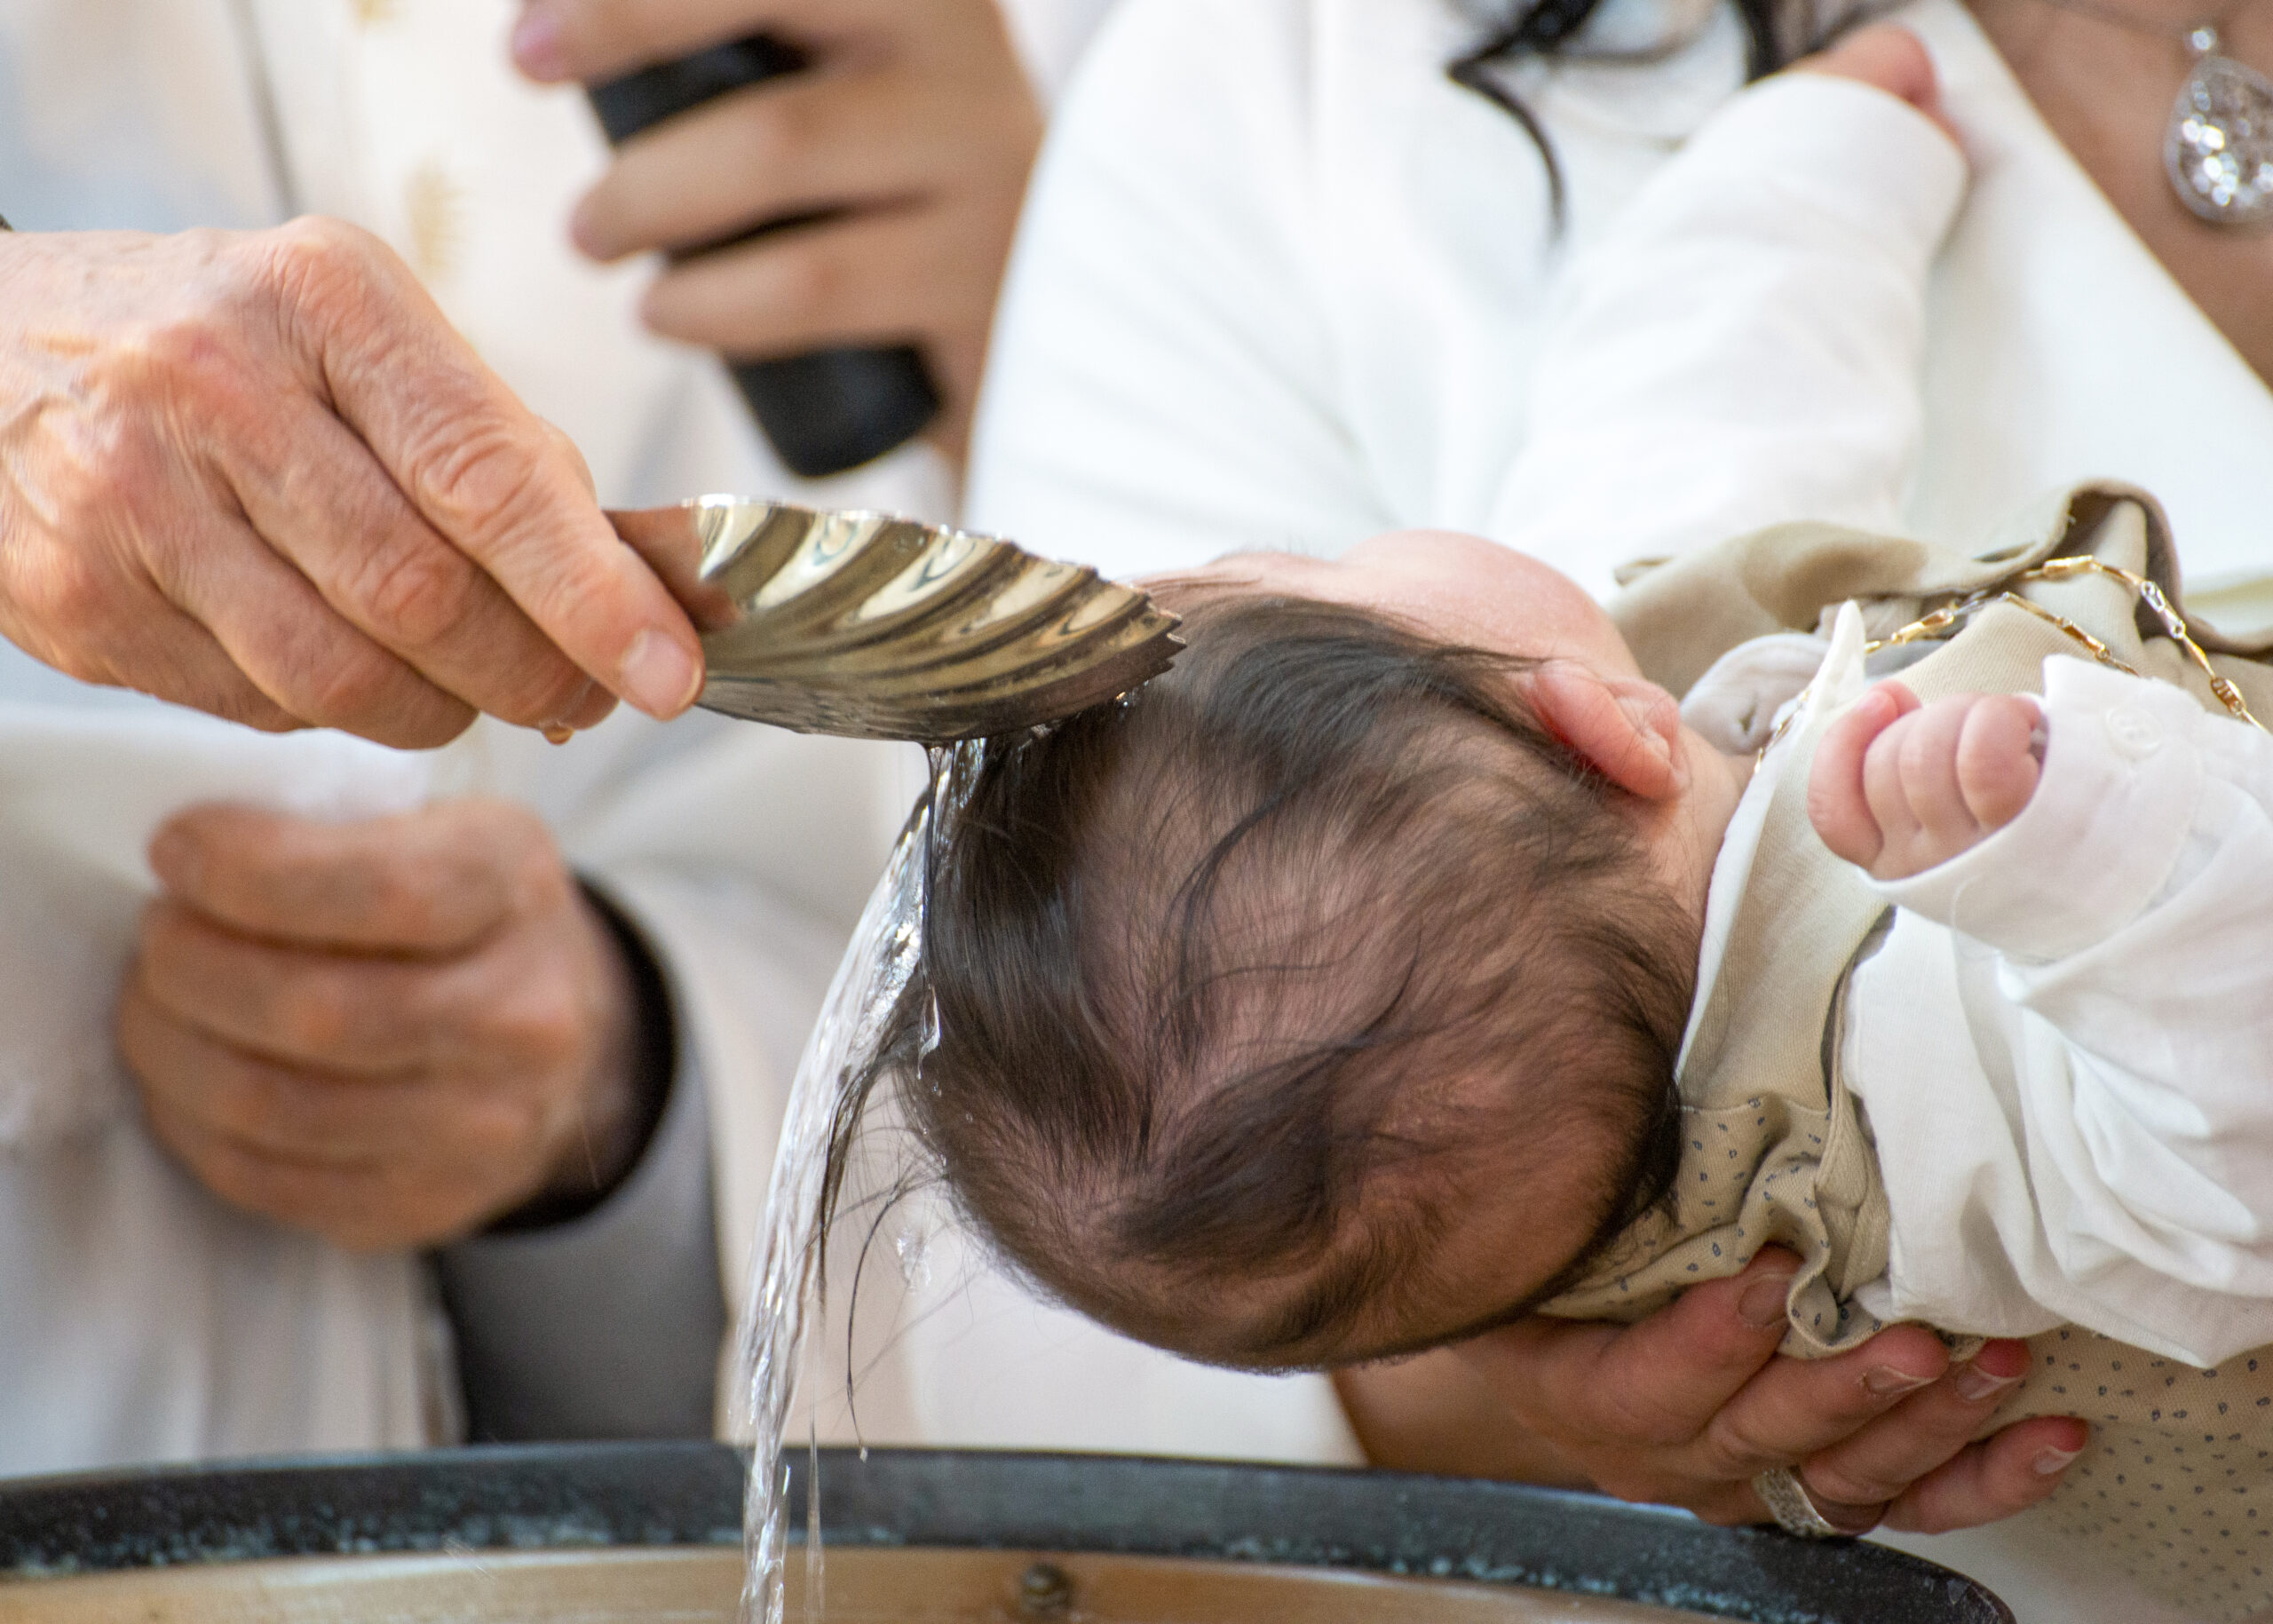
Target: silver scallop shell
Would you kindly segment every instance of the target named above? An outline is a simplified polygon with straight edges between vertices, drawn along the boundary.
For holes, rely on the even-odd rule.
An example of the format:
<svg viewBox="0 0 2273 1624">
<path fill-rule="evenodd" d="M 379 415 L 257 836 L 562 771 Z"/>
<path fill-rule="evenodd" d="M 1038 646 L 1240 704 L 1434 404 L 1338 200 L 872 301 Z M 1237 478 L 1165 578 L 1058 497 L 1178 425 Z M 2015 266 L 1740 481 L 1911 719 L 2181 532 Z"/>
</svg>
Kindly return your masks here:
<svg viewBox="0 0 2273 1624">
<path fill-rule="evenodd" d="M 1139 590 L 1103 579 L 1091 568 L 1041 559 L 1002 539 L 875 512 L 818 511 L 766 501 L 709 495 L 674 508 L 610 514 L 619 533 L 661 572 L 702 628 L 708 679 L 699 703 L 713 711 L 808 733 L 933 743 L 1018 732 L 1113 699 L 1167 669 L 1179 647 L 1175 621 Z"/>
</svg>

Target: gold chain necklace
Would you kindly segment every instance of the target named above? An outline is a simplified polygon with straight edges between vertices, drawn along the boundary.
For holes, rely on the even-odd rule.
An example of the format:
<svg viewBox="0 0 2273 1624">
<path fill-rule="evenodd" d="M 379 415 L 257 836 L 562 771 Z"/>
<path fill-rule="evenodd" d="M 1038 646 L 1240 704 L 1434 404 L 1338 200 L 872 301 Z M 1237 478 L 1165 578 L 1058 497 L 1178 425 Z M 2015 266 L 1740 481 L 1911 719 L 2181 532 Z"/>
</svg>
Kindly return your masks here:
<svg viewBox="0 0 2273 1624">
<path fill-rule="evenodd" d="M 1865 642 L 1863 652 L 1866 655 L 1891 647 L 1945 639 L 1956 634 L 1981 610 L 1994 604 L 2007 604 L 2056 628 L 2102 664 L 2134 677 L 2143 675 L 2086 629 L 2020 595 L 2011 588 L 2031 582 L 2063 580 L 2088 573 L 2120 582 L 2146 604 L 2204 676 L 2210 689 L 2230 715 L 2262 732 L 2273 733 L 2253 715 L 2237 687 L 2213 666 L 2206 653 L 2194 639 L 2186 622 L 2155 581 L 2091 557 L 2078 556 L 2054 559 L 2009 578 L 2005 586 L 1985 588 L 1936 610 L 1881 638 Z M 1802 719 L 1815 685 L 1813 679 L 1793 700 L 1757 755 L 1762 759 Z"/>
<path fill-rule="evenodd" d="M 2229 714 L 2265 733 L 2266 725 L 2253 715 L 2238 688 L 2213 666 L 2206 651 L 2193 639 L 2186 622 L 2155 581 L 2094 558 L 2079 556 L 2054 559 L 2012 578 L 2011 585 L 1984 590 L 1928 614 L 1882 638 L 1865 645 L 1866 654 L 1889 647 L 1944 638 L 1963 627 L 1977 612 L 1992 604 L 2008 604 L 2051 624 L 2085 648 L 2097 662 L 2136 677 L 2142 674 L 2114 654 L 2105 643 L 2079 625 L 2012 590 L 2011 586 L 2035 581 L 2055 581 L 2091 573 L 2120 582 L 2144 602 L 2204 676 L 2212 691 Z"/>
<path fill-rule="evenodd" d="M 2273 228 L 2273 80 L 2224 53 L 2222 30 L 2250 1 L 2238 0 L 2214 16 L 2186 25 L 2164 24 L 2097 0 L 2042 0 L 2047 5 L 2133 32 L 2177 41 L 2191 53 L 2195 64 L 2174 104 L 2165 132 L 2164 169 L 2180 202 L 2197 217 L 2214 225 L 2242 230 Z"/>
</svg>

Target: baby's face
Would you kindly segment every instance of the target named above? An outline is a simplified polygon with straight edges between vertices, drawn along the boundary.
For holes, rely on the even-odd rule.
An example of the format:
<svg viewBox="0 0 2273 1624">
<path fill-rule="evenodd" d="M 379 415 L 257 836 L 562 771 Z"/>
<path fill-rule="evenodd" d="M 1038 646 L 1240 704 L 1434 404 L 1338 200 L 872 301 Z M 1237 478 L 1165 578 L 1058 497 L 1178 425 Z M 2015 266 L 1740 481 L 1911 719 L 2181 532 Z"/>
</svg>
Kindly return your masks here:
<svg viewBox="0 0 2273 1624">
<path fill-rule="evenodd" d="M 1537 559 L 1476 536 L 1442 531 L 1406 531 L 1370 538 L 1331 561 L 1272 551 L 1235 554 L 1174 578 L 1342 603 L 1390 614 L 1434 640 L 1534 660 L 1571 659 L 1608 677 L 1639 677 L 1638 668 L 1615 625 L 1593 599 L 1572 580 Z"/>
</svg>

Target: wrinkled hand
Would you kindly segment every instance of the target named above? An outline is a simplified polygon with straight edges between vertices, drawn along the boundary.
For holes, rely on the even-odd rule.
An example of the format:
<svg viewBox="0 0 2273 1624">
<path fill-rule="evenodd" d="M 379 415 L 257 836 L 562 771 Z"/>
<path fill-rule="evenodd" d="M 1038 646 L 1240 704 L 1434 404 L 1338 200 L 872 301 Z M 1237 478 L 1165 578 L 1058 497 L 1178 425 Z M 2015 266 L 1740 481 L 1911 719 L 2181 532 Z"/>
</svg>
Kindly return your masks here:
<svg viewBox="0 0 2273 1624">
<path fill-rule="evenodd" d="M 1896 1327 L 1840 1359 L 1811 1362 L 1776 1356 L 1792 1256 L 1770 1249 L 1738 1278 L 1694 1287 L 1674 1304 L 1632 1327 L 1532 1319 L 1414 1362 L 1338 1374 L 1352 1420 L 1377 1464 L 1584 1484 L 1627 1500 L 1676 1505 L 1723 1525 L 1770 1520 L 1750 1480 L 1767 1468 L 1794 1465 L 1826 1518 L 1854 1533 L 1877 1525 L 1933 1533 L 2000 1520 L 2047 1496 L 2087 1437 L 2082 1422 L 2064 1418 L 2027 1419 L 1972 1442 L 2028 1367 L 2024 1343 L 1998 1341 L 1954 1370 L 1940 1341 L 1920 1327 Z"/>
<path fill-rule="evenodd" d="M 731 39 L 767 32 L 799 47 L 812 61 L 810 69 L 724 98 L 636 138 L 577 210 L 572 234 L 585 252 L 608 262 L 645 250 L 686 250 L 734 237 L 763 223 L 817 214 L 828 218 L 666 269 L 646 294 L 644 316 L 656 332 L 743 359 L 765 359 L 840 345 L 916 344 L 924 353 L 946 402 L 933 438 L 958 457 L 965 443 L 999 284 L 1041 130 L 1041 115 L 994 0 L 528 0 L 513 40 L 518 64 L 536 80 L 597 83 Z"/>
<path fill-rule="evenodd" d="M 485 368 L 395 256 L 371 236 L 332 221 L 305 220 L 272 232 L 0 234 L 0 632 L 46 663 L 88 681 L 129 686 L 271 730 L 322 724 L 405 747 L 443 743 L 483 709 L 523 725 L 592 725 L 620 694 L 656 715 L 676 714 L 699 685 L 699 649 L 684 614 L 602 517 L 580 457 Z"/>
<path fill-rule="evenodd" d="M 1908 878 L 1959 856 L 2018 816 L 2034 793 L 2041 765 L 2040 712 L 2030 700 L 2016 695 L 1954 694 L 1924 705 L 1899 682 L 1889 681 L 1870 690 L 1826 731 L 1812 762 L 1807 801 L 1811 821 L 1831 852 L 1885 882 Z"/>
<path fill-rule="evenodd" d="M 178 816 L 154 837 L 150 858 L 165 891 L 145 913 L 138 959 L 117 1014 L 117 1038 L 156 1134 L 209 1188 L 235 1206 L 360 1250 L 426 1245 L 462 1235 L 537 1198 L 604 1192 L 636 1156 L 647 1123 L 630 1080 L 637 1013 L 623 956 L 531 812 L 505 802 L 461 801 L 394 818 L 335 825 L 234 807 L 201 807 Z"/>
</svg>

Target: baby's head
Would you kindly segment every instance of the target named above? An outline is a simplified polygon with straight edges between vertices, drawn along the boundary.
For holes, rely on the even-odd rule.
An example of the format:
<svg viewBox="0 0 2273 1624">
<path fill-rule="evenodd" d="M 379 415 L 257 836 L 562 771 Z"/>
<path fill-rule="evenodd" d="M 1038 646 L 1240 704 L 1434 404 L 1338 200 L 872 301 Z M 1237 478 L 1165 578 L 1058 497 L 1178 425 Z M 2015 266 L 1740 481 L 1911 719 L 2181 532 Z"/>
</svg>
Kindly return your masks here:
<svg viewBox="0 0 2273 1624">
<path fill-rule="evenodd" d="M 913 1115 L 968 1208 L 1020 1266 L 1071 1304 L 1146 1341 L 1211 1361 L 1266 1368 L 1351 1363 L 1443 1343 L 1517 1317 L 1569 1280 L 1602 1242 L 1667 1192 L 1679 1148 L 1672 1071 L 1692 989 L 1705 877 L 1735 792 L 1583 592 L 1541 566 L 1468 537 L 1383 537 L 1332 564 L 1270 555 L 1235 558 L 1157 589 L 1187 619 L 1188 652 L 1138 694 L 996 756 L 982 773 L 936 872 L 924 950 L 941 1035 L 910 1093 Z"/>
</svg>

